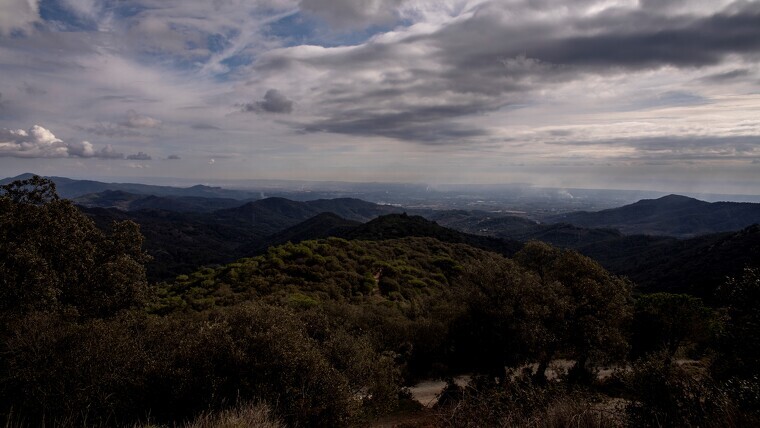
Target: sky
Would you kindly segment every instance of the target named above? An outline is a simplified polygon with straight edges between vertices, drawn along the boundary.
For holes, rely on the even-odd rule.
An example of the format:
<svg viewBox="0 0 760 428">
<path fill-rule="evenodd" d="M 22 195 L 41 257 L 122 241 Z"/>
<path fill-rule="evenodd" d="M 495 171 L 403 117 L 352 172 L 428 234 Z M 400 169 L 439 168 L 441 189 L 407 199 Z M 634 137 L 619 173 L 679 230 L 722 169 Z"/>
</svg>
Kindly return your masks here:
<svg viewBox="0 0 760 428">
<path fill-rule="evenodd" d="M 747 194 L 760 194 L 760 1 L 701 0 L 0 0 L 0 177 L 28 172 L 83 178 L 123 177 L 127 178 L 172 177 L 202 181 L 228 179 L 274 179 L 441 183 L 527 183 L 539 186 L 636 189 Z"/>
</svg>

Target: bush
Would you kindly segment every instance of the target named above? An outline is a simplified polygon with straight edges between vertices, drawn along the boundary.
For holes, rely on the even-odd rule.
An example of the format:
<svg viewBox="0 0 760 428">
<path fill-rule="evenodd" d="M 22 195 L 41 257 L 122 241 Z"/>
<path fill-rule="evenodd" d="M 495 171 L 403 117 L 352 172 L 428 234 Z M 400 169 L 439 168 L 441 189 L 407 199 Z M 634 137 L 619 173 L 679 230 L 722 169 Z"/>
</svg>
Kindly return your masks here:
<svg viewBox="0 0 760 428">
<path fill-rule="evenodd" d="M 635 363 L 630 372 L 621 375 L 624 383 L 633 399 L 627 410 L 634 425 L 641 426 L 684 427 L 688 426 L 715 427 L 725 427 L 738 426 L 737 410 L 735 404 L 725 389 L 713 380 L 703 367 L 686 366 L 670 363 L 664 352 L 653 354 Z"/>
<path fill-rule="evenodd" d="M 595 400 L 593 395 L 577 390 L 571 393 L 556 385 L 536 384 L 528 373 L 512 371 L 501 383 L 495 383 L 492 379 L 480 377 L 472 380 L 465 388 L 461 388 L 450 382 L 439 399 L 437 413 L 440 427 L 547 427 L 600 427 L 622 426 L 624 420 L 611 409 L 607 409 Z"/>
</svg>

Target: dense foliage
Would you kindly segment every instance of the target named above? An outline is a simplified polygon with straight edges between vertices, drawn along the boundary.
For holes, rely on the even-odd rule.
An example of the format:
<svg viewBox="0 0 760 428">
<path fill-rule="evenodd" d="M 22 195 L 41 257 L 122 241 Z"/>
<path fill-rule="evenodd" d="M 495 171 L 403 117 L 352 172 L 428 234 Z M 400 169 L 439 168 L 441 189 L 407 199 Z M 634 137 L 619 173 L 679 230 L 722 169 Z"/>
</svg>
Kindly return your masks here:
<svg viewBox="0 0 760 428">
<path fill-rule="evenodd" d="M 142 241 L 137 225 L 129 221 L 112 224 L 110 233 L 104 233 L 68 201 L 59 199 L 51 181 L 36 177 L 0 187 L 0 300 L 0 314 L 23 313 L 38 310 L 74 310 L 83 316 L 105 316 L 141 303 L 147 286 L 143 264 L 148 259 L 141 249 Z"/>
<path fill-rule="evenodd" d="M 34 178 L 1 188 L 0 293 L 0 412 L 12 423 L 27 424 L 127 426 L 146 420 L 161 424 L 192 424 L 242 415 L 276 425 L 340 427 L 361 424 L 397 408 L 406 395 L 404 386 L 424 378 L 470 373 L 473 378 L 466 388 L 450 383 L 435 410 L 442 426 L 562 426 L 572 422 L 584 426 L 607 426 L 628 423 L 646 426 L 741 426 L 756 423 L 760 393 L 757 354 L 759 283 L 757 270 L 750 269 L 721 288 L 722 310 L 710 309 L 694 296 L 661 293 L 633 298 L 631 282 L 610 274 L 590 258 L 538 242 L 528 243 L 511 258 L 462 243 L 452 243 L 429 237 L 405 237 L 404 229 L 420 220 L 399 214 L 361 229 L 373 240 L 322 239 L 270 247 L 267 253 L 146 287 L 140 232 L 133 223 L 117 223 L 105 234 L 68 202 L 59 200 L 50 181 Z M 416 233 L 444 236 L 437 225 L 428 224 Z M 600 369 L 612 364 L 619 369 L 611 375 L 600 376 Z M 627 411 L 611 412 L 616 402 Z"/>
</svg>

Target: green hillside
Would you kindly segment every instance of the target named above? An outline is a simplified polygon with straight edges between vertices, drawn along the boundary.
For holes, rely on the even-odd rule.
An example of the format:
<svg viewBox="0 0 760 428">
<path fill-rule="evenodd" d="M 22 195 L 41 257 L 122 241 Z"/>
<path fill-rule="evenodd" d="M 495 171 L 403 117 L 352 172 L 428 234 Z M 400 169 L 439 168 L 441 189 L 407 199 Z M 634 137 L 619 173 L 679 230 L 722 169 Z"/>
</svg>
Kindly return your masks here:
<svg viewBox="0 0 760 428">
<path fill-rule="evenodd" d="M 417 217 L 392 214 L 354 228 L 356 239 L 331 238 L 272 246 L 263 254 L 213 268 L 202 268 L 169 282 L 148 283 L 145 270 L 146 256 L 137 224 L 127 220 L 112 224 L 106 233 L 68 201 L 59 199 L 51 182 L 37 177 L 0 187 L 0 414 L 10 427 L 42 426 L 95 427 L 185 426 L 186 422 L 257 409 L 289 426 L 340 427 L 366 426 L 393 412 L 421 412 L 421 426 L 535 426 L 535 421 L 553 420 L 560 426 L 676 426 L 752 426 L 758 422 L 758 367 L 760 271 L 749 269 L 719 286 L 719 310 L 711 309 L 695 296 L 661 293 L 633 297 L 630 281 L 613 275 L 587 256 L 538 242 L 527 243 L 510 258 L 457 240 L 472 239 Z M 464 388 L 450 381 L 433 411 L 416 407 L 405 387 L 422 380 L 465 374 L 471 379 Z M 748 230 L 737 242 L 752 241 L 755 230 Z M 236 426 L 257 426 L 239 419 Z"/>
</svg>

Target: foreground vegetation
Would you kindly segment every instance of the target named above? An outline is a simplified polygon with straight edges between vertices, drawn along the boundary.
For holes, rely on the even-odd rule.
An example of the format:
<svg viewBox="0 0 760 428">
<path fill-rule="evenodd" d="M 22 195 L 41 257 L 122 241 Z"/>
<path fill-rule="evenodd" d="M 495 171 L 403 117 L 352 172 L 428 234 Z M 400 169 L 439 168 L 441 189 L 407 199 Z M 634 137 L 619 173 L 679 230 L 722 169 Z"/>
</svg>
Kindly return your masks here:
<svg viewBox="0 0 760 428">
<path fill-rule="evenodd" d="M 328 239 L 272 247 L 266 254 L 216 268 L 206 268 L 167 283 L 147 285 L 140 234 L 133 222 L 115 223 L 106 234 L 67 201 L 57 199 L 53 183 L 36 178 L 2 187 L 0 202 L 0 410 L 10 426 L 259 426 L 355 426 L 394 411 L 409 399 L 405 387 L 420 379 L 470 373 L 473 380 L 464 388 L 450 382 L 432 415 L 440 426 L 591 426 L 745 426 L 759 423 L 760 391 L 758 384 L 760 272 L 751 269 L 720 287 L 720 307 L 706 307 L 698 297 L 662 293 L 634 297 L 632 283 L 608 273 L 591 259 L 537 242 L 529 243 L 511 259 L 463 244 L 444 243 L 431 238 L 402 238 L 379 241 Z M 572 362 L 557 374 L 547 369 L 559 358 Z M 601 367 L 618 367 L 610 376 L 599 377 Z"/>
</svg>

